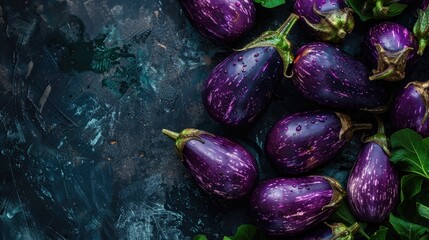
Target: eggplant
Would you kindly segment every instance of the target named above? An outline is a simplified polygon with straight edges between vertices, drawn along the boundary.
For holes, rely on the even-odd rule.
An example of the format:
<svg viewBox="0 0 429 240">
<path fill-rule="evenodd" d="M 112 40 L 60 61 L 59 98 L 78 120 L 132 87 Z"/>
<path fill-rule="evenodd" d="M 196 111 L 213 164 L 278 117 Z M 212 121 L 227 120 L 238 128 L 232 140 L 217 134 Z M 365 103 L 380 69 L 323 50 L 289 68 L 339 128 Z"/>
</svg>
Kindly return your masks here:
<svg viewBox="0 0 429 240">
<path fill-rule="evenodd" d="M 379 125 L 378 133 L 365 141 L 366 143 L 360 152 L 349 176 L 347 186 L 348 202 L 350 209 L 354 216 L 363 221 L 369 223 L 380 223 L 386 220 L 391 212 L 397 206 L 399 194 L 399 180 L 398 175 L 389 158 L 390 154 L 388 147 L 387 138 L 384 134 L 384 127 L 380 119 L 378 119 Z"/>
<path fill-rule="evenodd" d="M 249 204 L 250 207 L 249 212 L 256 225 L 269 235 L 276 236 L 289 236 L 301 233 L 313 227 L 327 219 L 339 206 L 345 194 L 345 192 L 341 186 L 335 179 L 323 176 L 307 176 L 298 178 L 279 178 L 267 180 L 259 185 L 252 194 Z"/>
<path fill-rule="evenodd" d="M 350 141 L 355 130 L 369 129 L 373 126 L 370 124 L 358 124 L 352 123 L 350 116 L 332 111 L 319 111 L 313 111 L 290 114 L 285 116 L 272 127 L 267 136 L 265 144 L 265 150 L 268 159 L 274 167 L 284 174 L 291 175 L 301 174 L 309 171 L 323 164 L 329 160 L 336 154 Z"/>
<path fill-rule="evenodd" d="M 390 94 L 380 83 L 368 81 L 369 72 L 364 65 L 336 47 L 327 43 L 319 42 L 315 42 L 303 46 L 298 50 L 293 67 L 293 81 L 299 92 L 307 98 L 322 105 L 341 108 L 371 111 L 382 111 L 386 109 L 390 99 Z"/>
<path fill-rule="evenodd" d="M 417 59 L 417 42 L 412 32 L 405 27 L 399 24 L 391 22 L 384 22 L 375 25 L 370 28 L 368 35 L 365 41 L 366 50 L 370 59 L 369 61 L 373 70 L 373 74 L 370 78 L 370 80 L 375 80 L 398 81 L 404 79 L 405 75 L 406 69 L 414 65 Z"/>
<path fill-rule="evenodd" d="M 218 0 L 214 1 L 206 0 L 179 0 L 180 3 L 185 14 L 192 25 L 204 36 L 216 42 L 230 44 L 235 42 L 244 36 L 255 25 L 256 9 L 252 0 Z"/>
<path fill-rule="evenodd" d="M 421 7 L 422 8 L 418 10 L 418 18 L 413 28 L 413 32 L 418 41 L 418 49 L 417 54 L 419 55 L 423 55 L 425 49 L 429 41 L 429 10 L 428 6 L 429 4 L 429 0 L 424 0 L 422 3 Z"/>
<path fill-rule="evenodd" d="M 354 28 L 354 20 L 352 10 L 348 8 L 344 0 L 295 0 L 294 11 L 300 18 L 305 28 L 310 31 L 312 35 L 316 37 L 318 40 L 336 43 L 342 42 L 347 34 L 351 33 Z"/>
<path fill-rule="evenodd" d="M 321 226 L 308 232 L 292 238 L 292 240 L 353 240 L 355 235 L 361 226 L 357 222 L 348 227 L 342 223 L 338 223 L 328 224 L 326 223 Z"/>
<path fill-rule="evenodd" d="M 429 119 L 428 121 L 429 113 L 429 80 L 425 82 L 411 82 L 399 93 L 392 106 L 391 115 L 391 122 L 393 126 L 396 130 L 407 128 L 412 129 L 417 132 L 424 137 L 429 137 Z"/>
<path fill-rule="evenodd" d="M 285 38 L 299 17 L 292 13 L 282 26 L 276 31 L 269 31 L 263 34 L 254 41 L 250 43 L 238 52 L 233 53 L 213 69 L 203 87 L 202 97 L 205 108 L 211 117 L 218 122 L 228 126 L 239 126 L 251 124 L 259 114 L 261 114 L 271 100 L 282 76 L 286 71 L 293 58 L 291 51 L 291 43 Z"/>
<path fill-rule="evenodd" d="M 210 195 L 226 200 L 230 200 L 241 199 L 250 193 L 253 189 L 256 183 L 258 177 L 257 168 L 257 163 L 251 154 L 241 145 L 226 138 L 218 136 L 196 129 L 186 129 L 179 133 L 177 133 L 164 129 L 161 131 L 175 141 L 176 149 L 179 156 L 182 160 L 185 167 L 200 188 Z"/>
</svg>

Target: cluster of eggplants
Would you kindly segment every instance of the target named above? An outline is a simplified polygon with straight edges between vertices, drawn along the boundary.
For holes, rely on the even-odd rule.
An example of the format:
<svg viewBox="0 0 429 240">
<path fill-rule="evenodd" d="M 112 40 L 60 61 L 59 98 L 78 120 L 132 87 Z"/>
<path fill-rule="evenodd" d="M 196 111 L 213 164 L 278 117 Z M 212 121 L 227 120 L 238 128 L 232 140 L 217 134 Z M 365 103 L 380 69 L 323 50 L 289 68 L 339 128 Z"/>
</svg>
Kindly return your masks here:
<svg viewBox="0 0 429 240">
<path fill-rule="evenodd" d="M 355 235 L 361 226 L 357 222 L 348 227 L 342 223 L 337 223 L 329 224 L 325 223 L 320 226 L 305 233 L 292 238 L 292 240 L 353 240 Z"/>
<path fill-rule="evenodd" d="M 327 43 L 319 42 L 315 42 L 303 46 L 298 51 L 294 61 L 293 70 L 293 81 L 296 86 L 298 91 L 307 98 L 322 105 L 339 108 L 373 111 L 380 111 L 387 107 L 390 97 L 389 92 L 380 83 L 368 80 L 369 72 L 364 65 L 336 47 Z"/>
<path fill-rule="evenodd" d="M 297 178 L 279 178 L 267 180 L 259 185 L 252 194 L 250 200 L 250 213 L 255 222 L 255 224 L 265 231 L 268 235 L 277 236 L 289 236 L 298 234 L 315 226 L 327 219 L 338 207 L 345 194 L 345 192 L 339 183 L 334 179 L 322 176 L 308 176 Z"/>
<path fill-rule="evenodd" d="M 354 20 L 351 9 L 345 4 L 344 0 L 332 0 L 328 1 L 324 0 L 295 0 L 294 11 L 300 18 L 305 28 L 314 36 L 319 40 L 336 43 L 343 41 L 347 34 L 351 32 L 354 28 Z"/>
<path fill-rule="evenodd" d="M 177 133 L 164 129 L 161 131 L 174 140 L 177 152 L 191 176 L 200 188 L 204 190 L 207 194 L 215 196 L 222 199 L 228 200 L 239 199 L 244 197 L 252 191 L 257 180 L 258 174 L 256 161 L 251 154 L 241 145 L 226 138 L 218 136 L 196 129 L 186 129 L 179 133 Z"/>
<path fill-rule="evenodd" d="M 179 0 L 183 10 L 187 16 L 192 25 L 197 28 L 200 33 L 206 37 L 217 42 L 226 43 L 232 43 L 243 37 L 253 26 L 255 22 L 256 10 L 252 0 L 218 0 L 214 1 L 206 0 Z"/>
<path fill-rule="evenodd" d="M 422 3 L 421 7 L 422 8 L 418 10 L 418 18 L 415 24 L 414 23 L 413 32 L 414 34 L 418 40 L 418 51 L 416 52 L 420 55 L 423 55 L 425 49 L 429 41 L 429 10 L 428 6 L 429 4 L 429 0 L 424 0 Z"/>
<path fill-rule="evenodd" d="M 387 138 L 384 134 L 383 122 L 379 121 L 379 130 L 377 134 L 367 140 L 365 145 L 361 150 L 353 167 L 350 173 L 347 184 L 347 193 L 349 206 L 352 213 L 359 219 L 368 223 L 380 223 L 386 220 L 391 212 L 397 205 L 399 198 L 399 178 L 395 169 L 389 158 L 390 153 L 387 145 Z"/>
<path fill-rule="evenodd" d="M 428 121 L 429 113 L 429 81 L 424 82 L 410 82 L 397 96 L 392 106 L 391 115 L 391 122 L 393 126 L 396 130 L 407 128 L 412 129 L 417 132 L 424 137 L 429 137 L 429 119 Z"/>
<path fill-rule="evenodd" d="M 370 124 L 358 124 L 352 123 L 350 116 L 332 111 L 323 111 L 319 110 L 315 111 L 304 112 L 286 115 L 272 127 L 267 136 L 265 144 L 265 149 L 268 159 L 273 166 L 284 174 L 291 175 L 301 174 L 309 171 L 325 163 L 341 150 L 351 139 L 354 131 L 364 129 L 369 129 L 373 126 Z"/>
<path fill-rule="evenodd" d="M 391 22 L 386 22 L 377 24 L 370 28 L 369 33 L 365 41 L 370 63 L 373 70 L 373 74 L 370 78 L 370 80 L 377 80 L 382 79 L 388 81 L 398 81 L 404 79 L 406 71 L 415 64 L 417 57 L 417 42 L 412 32 L 405 27 L 399 24 Z"/>
<path fill-rule="evenodd" d="M 282 26 L 276 31 L 269 31 L 263 34 L 241 50 L 233 53 L 213 69 L 203 87 L 203 103 L 207 111 L 212 118 L 220 123 L 229 126 L 238 126 L 247 125 L 253 122 L 258 115 L 265 109 L 272 98 L 281 78 L 286 71 L 293 58 L 291 51 L 291 44 L 286 38 L 289 32 L 299 17 L 292 13 Z"/>
</svg>

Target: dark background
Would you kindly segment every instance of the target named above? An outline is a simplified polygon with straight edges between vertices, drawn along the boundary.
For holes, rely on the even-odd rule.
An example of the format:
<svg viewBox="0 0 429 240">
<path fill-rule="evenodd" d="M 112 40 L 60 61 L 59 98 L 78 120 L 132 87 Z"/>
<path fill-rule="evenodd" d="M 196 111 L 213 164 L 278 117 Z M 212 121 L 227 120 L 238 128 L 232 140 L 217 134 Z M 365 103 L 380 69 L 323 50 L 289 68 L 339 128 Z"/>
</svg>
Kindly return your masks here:
<svg viewBox="0 0 429 240">
<path fill-rule="evenodd" d="M 173 142 L 161 134 L 162 127 L 177 131 L 189 126 L 233 138 L 250 150 L 258 160 L 261 180 L 277 175 L 265 160 L 262 148 L 267 131 L 283 114 L 320 108 L 299 96 L 290 80 L 284 79 L 269 108 L 252 127 L 244 129 L 227 129 L 215 123 L 206 113 L 202 105 L 200 93 L 203 82 L 212 68 L 230 53 L 231 48 L 214 44 L 200 36 L 185 18 L 176 0 L 141 1 L 129 0 L 40 0 L 36 1 L 0 0 L 0 239 L 190 239 L 201 232 L 215 239 L 233 234 L 238 225 L 250 222 L 244 203 L 225 203 L 207 196 L 199 190 L 186 173 L 179 159 L 175 154 Z M 359 132 L 345 150 L 323 168 L 312 173 L 333 176 L 344 184 L 361 145 Z M 266 30 L 276 28 L 287 18 L 292 8 L 292 2 L 275 9 L 258 8 L 258 25 L 236 48 Z M 341 48 L 358 58 L 361 42 L 369 24 L 357 22 L 356 30 Z M 408 75 L 407 81 L 429 79 L 429 61 L 427 52 Z M 290 37 L 296 49 L 311 40 L 297 24 Z M 411 28 L 415 17 L 412 9 L 395 20 Z M 372 119 L 368 113 L 350 113 L 357 119 L 368 121 Z M 390 84 L 393 92 L 405 85 L 405 82 Z"/>
</svg>

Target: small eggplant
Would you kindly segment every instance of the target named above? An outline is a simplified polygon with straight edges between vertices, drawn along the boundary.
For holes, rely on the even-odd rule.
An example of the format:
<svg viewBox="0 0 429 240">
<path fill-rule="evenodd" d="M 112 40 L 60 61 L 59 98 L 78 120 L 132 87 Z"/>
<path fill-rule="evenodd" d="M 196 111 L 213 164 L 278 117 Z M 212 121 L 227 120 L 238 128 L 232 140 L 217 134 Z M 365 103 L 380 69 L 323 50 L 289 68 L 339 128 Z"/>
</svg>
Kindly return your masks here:
<svg viewBox="0 0 429 240">
<path fill-rule="evenodd" d="M 187 16 L 192 25 L 197 28 L 200 33 L 213 41 L 230 44 L 242 38 L 253 26 L 255 22 L 256 10 L 252 0 L 218 0 L 214 1 L 206 0 L 179 0 L 183 10 Z"/>
<path fill-rule="evenodd" d="M 354 28 L 354 20 L 351 9 L 345 4 L 344 0 L 295 0 L 294 11 L 302 20 L 305 28 L 307 28 L 316 38 L 320 40 L 334 43 L 338 43 L 344 40 L 345 36 L 349 33 L 351 33 Z"/>
<path fill-rule="evenodd" d="M 265 144 L 265 151 L 270 162 L 273 166 L 284 174 L 291 175 L 301 174 L 309 171 L 323 164 L 329 160 L 336 154 L 350 141 L 355 130 L 369 129 L 373 126 L 370 124 L 353 124 L 349 115 L 329 111 L 311 111 L 288 115 L 283 118 L 273 126 L 267 136 Z"/>
<path fill-rule="evenodd" d="M 397 173 L 390 160 L 390 153 L 388 149 L 387 138 L 384 134 L 384 127 L 380 119 L 377 119 L 379 123 L 379 130 L 377 134 L 366 140 L 366 143 L 360 152 L 356 161 L 349 175 L 347 186 L 348 201 L 351 212 L 359 219 L 368 223 L 380 223 L 387 219 L 390 213 L 396 206 L 398 202 L 399 190 L 399 179 Z"/>
<path fill-rule="evenodd" d="M 177 152 L 192 177 L 200 188 L 208 194 L 227 200 L 239 199 L 250 193 L 257 181 L 257 165 L 255 160 L 251 154 L 244 148 L 240 145 L 228 139 L 221 137 L 196 129 L 184 129 L 181 133 L 177 133 L 164 129 L 161 131 L 174 140 L 176 145 Z"/>
<path fill-rule="evenodd" d="M 355 223 L 349 227 L 348 227 L 342 223 L 337 223 L 329 224 L 325 223 L 325 224 L 315 229 L 312 229 L 311 231 L 292 238 L 292 240 L 353 240 L 355 235 L 361 226 L 357 223 Z"/>
<path fill-rule="evenodd" d="M 236 126 L 247 125 L 253 122 L 256 117 L 265 109 L 272 98 L 282 76 L 286 71 L 289 64 L 293 61 L 293 57 L 291 53 L 291 43 L 285 38 L 292 27 L 298 19 L 298 15 L 292 14 L 277 31 L 268 31 L 239 51 L 232 54 L 214 68 L 204 85 L 203 90 L 203 102 L 207 111 L 212 118 L 221 123 L 230 126 Z"/>
<path fill-rule="evenodd" d="M 428 121 L 429 113 L 429 80 L 425 82 L 410 82 L 398 95 L 392 107 L 391 116 L 391 121 L 394 128 L 398 130 L 400 129 L 409 128 L 414 130 L 424 137 L 429 137 L 429 119 Z"/>
<path fill-rule="evenodd" d="M 429 4 L 429 0 L 424 0 L 422 4 L 421 9 L 418 10 L 418 18 L 413 28 L 413 32 L 416 37 L 418 40 L 418 49 L 417 54 L 422 55 L 423 55 L 425 49 L 429 41 L 429 10 L 428 6 Z"/>
<path fill-rule="evenodd" d="M 327 219 L 339 206 L 345 194 L 345 192 L 339 183 L 334 179 L 322 176 L 308 176 L 297 178 L 280 178 L 267 180 L 258 186 L 254 191 L 249 202 L 250 206 L 250 213 L 256 225 L 262 229 L 268 234 L 274 236 L 289 236 L 301 233 L 313 227 Z"/>
<path fill-rule="evenodd" d="M 370 58 L 370 62 L 373 68 L 373 75 L 368 79 L 373 80 L 377 80 L 382 79 L 388 81 L 398 81 L 404 79 L 406 70 L 416 62 L 417 52 L 417 43 L 413 33 L 403 26 L 399 24 L 391 22 L 385 22 L 375 25 L 370 28 L 366 41 L 366 47 Z"/>
<path fill-rule="evenodd" d="M 390 93 L 378 83 L 369 81 L 369 72 L 363 64 L 355 60 L 349 55 L 332 45 L 320 42 L 316 42 L 305 45 L 298 50 L 293 67 L 293 81 L 299 92 L 309 99 L 323 105 L 342 108 L 372 111 L 381 111 L 387 108 L 390 98 Z"/>
</svg>

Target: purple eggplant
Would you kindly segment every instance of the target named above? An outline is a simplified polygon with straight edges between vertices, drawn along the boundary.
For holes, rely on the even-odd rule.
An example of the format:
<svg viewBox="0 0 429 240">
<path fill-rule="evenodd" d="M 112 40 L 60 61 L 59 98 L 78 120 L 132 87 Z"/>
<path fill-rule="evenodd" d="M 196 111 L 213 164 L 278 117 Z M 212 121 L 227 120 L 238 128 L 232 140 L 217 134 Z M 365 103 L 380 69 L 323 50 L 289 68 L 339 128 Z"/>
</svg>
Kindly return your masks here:
<svg viewBox="0 0 429 240">
<path fill-rule="evenodd" d="M 398 95 L 392 107 L 391 114 L 391 122 L 394 128 L 399 129 L 409 128 L 414 130 L 424 137 L 429 137 L 429 119 L 428 121 L 429 113 L 429 81 L 424 82 L 410 82 Z"/>
<path fill-rule="evenodd" d="M 311 111 L 309 112 L 304 112 L 287 115 L 274 125 L 268 134 L 265 144 L 265 149 L 268 159 L 273 166 L 284 174 L 291 175 L 301 174 L 309 171 L 325 163 L 341 150 L 351 139 L 354 130 L 369 129 L 373 126 L 370 124 L 354 124 L 348 115 L 331 111 Z"/>
<path fill-rule="evenodd" d="M 206 0 L 179 0 L 184 11 L 192 25 L 197 28 L 200 33 L 211 40 L 218 42 L 230 44 L 242 38 L 253 26 L 255 22 L 256 10 L 252 0 L 218 0 L 214 1 Z"/>
<path fill-rule="evenodd" d="M 334 179 L 322 176 L 308 176 L 297 178 L 280 178 L 267 180 L 258 186 L 253 192 L 249 203 L 250 207 L 250 213 L 256 225 L 263 229 L 267 234 L 275 236 L 289 236 L 301 233 L 313 227 L 327 219 L 339 206 L 345 194 L 345 192 L 339 183 Z"/>
<path fill-rule="evenodd" d="M 371 111 L 380 111 L 386 109 L 389 102 L 390 96 L 389 92 L 378 83 L 369 81 L 369 72 L 363 64 L 355 60 L 350 56 L 334 46 L 326 43 L 318 42 L 305 45 L 298 50 L 293 67 L 293 81 L 297 88 L 297 90 L 307 98 L 320 104 L 333 107 Z"/>
<path fill-rule="evenodd" d="M 207 194 L 228 200 L 239 199 L 250 193 L 256 183 L 258 175 L 256 162 L 252 155 L 243 147 L 239 144 L 228 139 L 195 129 L 184 129 L 181 133 L 177 133 L 164 129 L 161 131 L 174 140 L 176 145 L 177 152 L 192 177 L 200 188 L 204 190 Z"/>
<path fill-rule="evenodd" d="M 270 31 L 263 34 L 257 39 L 248 45 L 241 51 L 233 53 L 213 69 L 203 88 L 203 102 L 207 111 L 212 118 L 221 123 L 230 126 L 249 125 L 265 109 L 272 98 L 273 94 L 288 66 L 293 60 L 290 43 L 286 37 L 292 27 L 298 19 L 298 15 L 292 14 L 284 24 L 276 31 Z"/>
<path fill-rule="evenodd" d="M 428 6 L 429 4 L 429 0 L 424 0 L 422 3 L 421 7 L 422 8 L 418 10 L 418 18 L 413 28 L 413 32 L 416 37 L 418 40 L 418 49 L 417 53 L 420 55 L 423 55 L 425 49 L 429 41 L 429 10 Z"/>
<path fill-rule="evenodd" d="M 385 23 L 380 23 L 370 28 L 366 41 L 366 46 L 371 66 L 373 67 L 373 74 L 370 78 L 370 80 L 378 80 L 382 79 L 388 81 L 398 81 L 404 79 L 405 75 L 406 69 L 415 64 L 417 57 L 417 43 L 413 33 L 403 26 L 399 24 L 391 22 L 383 22 Z"/>
<path fill-rule="evenodd" d="M 304 27 L 310 31 L 316 38 L 322 41 L 337 43 L 342 41 L 348 33 L 351 33 L 354 28 L 354 20 L 351 9 L 345 4 L 344 0 L 295 0 L 294 11 L 301 19 L 304 24 Z"/>
<path fill-rule="evenodd" d="M 357 223 L 355 223 L 349 227 L 341 223 L 326 224 L 327 223 L 310 231 L 292 238 L 292 240 L 353 240 L 355 235 L 361 226 Z"/>
<path fill-rule="evenodd" d="M 389 157 L 390 153 L 387 145 L 387 138 L 384 134 L 384 128 L 382 122 L 378 118 L 379 126 L 379 130 L 377 134 L 366 140 L 366 143 L 360 152 L 356 161 L 349 175 L 347 186 L 348 201 L 351 212 L 359 219 L 368 223 L 380 223 L 387 219 L 390 213 L 396 206 L 398 202 L 399 190 L 399 179 L 396 171 L 391 162 Z"/>
</svg>

